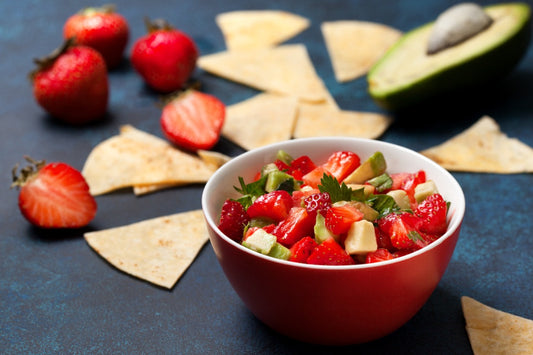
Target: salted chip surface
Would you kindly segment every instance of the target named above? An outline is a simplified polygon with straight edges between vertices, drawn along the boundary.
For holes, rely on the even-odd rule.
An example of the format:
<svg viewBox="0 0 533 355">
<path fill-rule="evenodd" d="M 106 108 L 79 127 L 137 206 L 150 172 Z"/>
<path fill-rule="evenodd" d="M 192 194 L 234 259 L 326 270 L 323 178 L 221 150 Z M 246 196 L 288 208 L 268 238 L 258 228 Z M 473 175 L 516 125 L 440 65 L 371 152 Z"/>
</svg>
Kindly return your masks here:
<svg viewBox="0 0 533 355">
<path fill-rule="evenodd" d="M 467 296 L 463 296 L 461 300 L 463 312 L 466 323 L 466 328 L 472 349 L 475 355 L 483 355 L 487 354 L 494 355 L 502 354 L 523 355 L 528 355 L 533 354 L 533 320 L 528 319 L 501 311 L 485 305 Z"/>
<path fill-rule="evenodd" d="M 277 45 L 295 36 L 309 27 L 310 21 L 306 18 L 286 11 L 278 10 L 241 10 L 222 13 L 216 16 L 215 20 L 223 35 L 228 50 L 237 50 L 263 48 Z"/>
<path fill-rule="evenodd" d="M 222 131 L 222 135 L 245 149 L 249 150 L 270 144 L 290 139 L 292 134 L 298 106 L 298 99 L 293 96 L 285 96 L 269 93 L 262 93 L 248 99 L 227 107 L 226 112 L 226 119 Z"/>
<path fill-rule="evenodd" d="M 169 289 L 173 287 L 177 281 L 192 263 L 201 249 L 208 239 L 208 234 L 203 215 L 202 210 L 195 210 L 146 220 L 127 225 L 104 230 L 85 233 L 84 237 L 86 241 L 93 250 L 115 267 L 128 274 Z"/>
<path fill-rule="evenodd" d="M 324 22 L 320 25 L 322 33 L 334 72 L 335 77 L 338 82 L 346 82 L 357 78 L 366 74 L 369 70 L 383 55 L 401 36 L 402 32 L 391 27 L 382 24 L 364 21 L 344 20 Z"/>
<path fill-rule="evenodd" d="M 327 104 L 318 104 L 300 103 L 298 115 L 293 135 L 296 138 L 301 138 L 327 136 L 349 136 L 374 139 L 382 135 L 392 122 L 391 117 L 377 113 L 342 110 L 337 109 Z"/>
<path fill-rule="evenodd" d="M 199 58 L 198 65 L 201 69 L 226 79 L 264 91 L 292 96 L 311 102 L 320 102 L 328 99 L 329 93 L 325 85 L 315 70 L 306 48 L 303 44 L 287 44 L 271 48 L 265 48 L 241 51 L 226 51 L 203 56 Z"/>
<path fill-rule="evenodd" d="M 206 182 L 216 169 L 207 164 L 203 160 L 196 156 L 177 149 L 165 140 L 137 129 L 129 125 L 121 127 L 121 133 L 107 139 L 95 146 L 88 156 L 83 168 L 82 173 L 88 183 L 91 195 L 100 195 L 115 190 L 138 185 L 199 183 Z"/>
<path fill-rule="evenodd" d="M 499 173 L 504 174 L 533 172 L 533 149 L 516 138 L 511 138 L 501 131 L 499 126 L 495 120 L 488 116 L 484 116 L 474 123 L 470 128 L 439 145 L 421 151 L 421 153 L 433 160 L 448 170 L 471 172 Z"/>
</svg>

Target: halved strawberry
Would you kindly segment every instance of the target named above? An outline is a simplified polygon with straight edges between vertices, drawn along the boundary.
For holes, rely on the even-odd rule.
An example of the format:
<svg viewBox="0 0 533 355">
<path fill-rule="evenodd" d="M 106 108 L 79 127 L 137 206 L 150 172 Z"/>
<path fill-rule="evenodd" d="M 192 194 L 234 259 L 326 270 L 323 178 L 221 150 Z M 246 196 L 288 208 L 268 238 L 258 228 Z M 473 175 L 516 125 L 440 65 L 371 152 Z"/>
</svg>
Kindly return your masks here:
<svg viewBox="0 0 533 355">
<path fill-rule="evenodd" d="M 333 237 L 330 237 L 316 247 L 311 254 L 307 259 L 307 264 L 330 265 L 350 265 L 355 263 L 351 256 L 337 243 Z"/>
<path fill-rule="evenodd" d="M 89 192 L 89 187 L 81 173 L 72 167 L 62 162 L 47 163 L 43 161 L 35 161 L 26 157 L 30 165 L 22 169 L 17 176 L 17 167 L 13 171 L 13 182 L 12 187 L 20 187 L 18 203 L 22 214 L 31 224 L 44 228 L 77 228 L 85 226 L 95 217 L 97 206 L 95 199 Z"/>
<path fill-rule="evenodd" d="M 222 127 L 225 120 L 225 107 L 224 103 L 214 96 L 190 89 L 184 92 L 173 99 L 164 106 L 160 120 L 162 130 L 169 141 L 183 148 L 194 151 L 201 149 L 207 150 L 212 148 L 219 140 Z"/>
<path fill-rule="evenodd" d="M 446 202 L 440 194 L 436 193 L 429 196 L 423 201 L 418 206 L 414 213 L 421 219 L 418 227 L 421 231 L 430 234 L 441 235 L 445 233 L 447 228 L 446 218 L 447 210 L 447 206 Z"/>
<path fill-rule="evenodd" d="M 305 184 L 317 188 L 324 173 L 334 176 L 340 183 L 360 165 L 360 158 L 356 153 L 349 151 L 337 151 L 332 154 L 324 164 L 318 166 L 314 169 L 303 176 L 302 179 Z"/>
<path fill-rule="evenodd" d="M 279 243 L 289 248 L 293 246 L 296 242 L 304 237 L 312 234 L 315 222 L 315 218 L 307 213 L 306 209 L 302 207 L 292 207 L 287 218 L 281 221 L 272 232 L 276 237 Z"/>
<path fill-rule="evenodd" d="M 291 195 L 286 190 L 275 190 L 258 197 L 247 210 L 248 215 L 252 218 L 268 218 L 278 222 L 286 218 L 289 214 L 289 212 L 293 205 L 293 200 Z"/>
<path fill-rule="evenodd" d="M 366 255 L 365 263 L 374 263 L 376 262 L 390 260 L 394 258 L 393 254 L 387 249 L 385 248 L 378 248 L 376 251 L 370 252 Z"/>
<path fill-rule="evenodd" d="M 250 220 L 250 218 L 241 204 L 235 200 L 227 199 L 224 203 L 221 210 L 221 214 L 218 227 L 224 234 L 230 238 L 235 241 L 240 242 L 243 237 L 244 229 Z"/>
<path fill-rule="evenodd" d="M 311 254 L 314 249 L 318 244 L 315 239 L 309 236 L 306 236 L 295 243 L 290 249 L 290 254 L 289 261 L 299 262 L 302 263 L 306 263 L 307 259 Z"/>
<path fill-rule="evenodd" d="M 365 214 L 356 207 L 349 203 L 341 205 L 332 205 L 326 212 L 325 218 L 325 222 L 326 228 L 334 234 L 339 235 L 347 232 L 352 224 L 357 221 L 362 220 Z"/>
</svg>

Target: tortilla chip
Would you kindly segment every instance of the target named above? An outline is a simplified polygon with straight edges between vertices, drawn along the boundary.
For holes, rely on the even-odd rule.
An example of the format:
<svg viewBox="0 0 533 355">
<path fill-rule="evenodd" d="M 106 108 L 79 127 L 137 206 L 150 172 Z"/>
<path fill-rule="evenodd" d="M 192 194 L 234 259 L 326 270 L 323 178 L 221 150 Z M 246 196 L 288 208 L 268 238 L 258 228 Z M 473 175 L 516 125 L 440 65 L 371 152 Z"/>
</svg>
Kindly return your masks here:
<svg viewBox="0 0 533 355">
<path fill-rule="evenodd" d="M 203 56 L 198 59 L 198 66 L 202 69 L 215 75 L 264 91 L 292 96 L 311 102 L 320 102 L 328 99 L 329 94 L 323 82 L 316 72 L 305 46 L 301 44 L 290 44 L 272 48 L 266 48 L 242 51 L 227 51 Z"/>
<path fill-rule="evenodd" d="M 309 27 L 310 23 L 308 19 L 285 11 L 277 10 L 247 10 L 245 11 L 235 11 L 223 13 L 216 16 L 216 22 L 224 36 L 226 46 L 228 50 L 237 50 L 263 48 L 274 46 L 287 40 L 295 36 Z"/>
<path fill-rule="evenodd" d="M 502 132 L 496 121 L 488 116 L 484 116 L 464 132 L 441 144 L 420 152 L 448 170 L 456 171 L 479 172 L 508 174 L 517 173 L 528 173 L 533 172 L 533 149 L 515 138 L 510 138 Z"/>
<path fill-rule="evenodd" d="M 84 237 L 89 246 L 111 264 L 123 272 L 152 283 L 170 289 L 193 262 L 196 256 L 208 239 L 208 234 L 201 209 L 172 215 L 150 219 L 124 226 L 98 231 L 85 233 Z"/>
<path fill-rule="evenodd" d="M 221 133 L 227 138 L 245 149 L 249 150 L 270 144 L 290 139 L 293 129 L 297 111 L 298 99 L 292 96 L 281 96 L 276 94 L 266 93 L 261 93 L 251 98 L 227 107 L 226 114 L 226 120 Z"/>
<path fill-rule="evenodd" d="M 296 138 L 300 138 L 326 136 L 349 136 L 374 139 L 382 135 L 384 131 L 388 128 L 392 121 L 390 117 L 378 113 L 341 110 L 333 108 L 329 105 L 317 104 L 300 103 L 298 116 L 293 135 Z"/>
<path fill-rule="evenodd" d="M 345 20 L 341 21 L 325 22 L 321 24 L 321 29 L 331 61 L 336 80 L 339 82 L 346 82 L 357 78 L 365 74 L 401 36 L 402 32 L 385 25 L 370 22 Z"/>
<path fill-rule="evenodd" d="M 198 150 L 197 153 L 199 157 L 203 160 L 206 165 L 211 167 L 214 171 L 231 159 L 230 157 L 224 154 L 217 152 L 205 150 Z M 148 185 L 142 184 L 133 186 L 133 191 L 135 195 L 139 196 L 154 192 L 161 190 L 178 186 L 185 184 L 183 183 L 162 183 L 160 184 L 154 184 Z"/>
<path fill-rule="evenodd" d="M 475 355 L 481 355 L 488 354 L 495 355 L 499 354 L 528 355 L 533 354 L 533 320 L 531 320 L 504 312 L 487 306 L 469 297 L 463 296 L 461 300 L 464 315 L 466 323 L 466 328 L 472 349 Z"/>
<path fill-rule="evenodd" d="M 165 140 L 129 126 L 122 126 L 120 134 L 112 137 L 98 144 L 90 153 L 81 172 L 88 183 L 91 195 L 100 195 L 115 190 L 136 185 L 201 183 L 206 182 L 216 169 L 206 164 L 198 157 L 175 148 Z"/>
</svg>

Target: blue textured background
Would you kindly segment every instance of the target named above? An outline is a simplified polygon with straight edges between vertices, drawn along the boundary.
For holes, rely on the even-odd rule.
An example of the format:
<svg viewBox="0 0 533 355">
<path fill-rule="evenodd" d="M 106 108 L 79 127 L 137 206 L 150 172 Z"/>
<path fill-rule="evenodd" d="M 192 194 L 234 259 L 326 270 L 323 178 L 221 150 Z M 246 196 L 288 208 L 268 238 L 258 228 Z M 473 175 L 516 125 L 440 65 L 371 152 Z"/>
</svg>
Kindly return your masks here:
<svg viewBox="0 0 533 355">
<path fill-rule="evenodd" d="M 27 74 L 33 68 L 32 59 L 47 54 L 61 43 L 63 22 L 73 13 L 95 3 L 87 1 L 0 1 L 0 185 L 0 340 L 0 353 L 24 353 L 276 353 L 471 354 L 460 305 L 460 296 L 468 295 L 494 307 L 533 319 L 532 299 L 533 253 L 532 174 L 505 175 L 454 173 L 466 193 L 467 205 L 465 222 L 454 256 L 444 277 L 429 301 L 411 321 L 394 333 L 375 342 L 351 347 L 332 348 L 307 345 L 278 335 L 264 326 L 247 311 L 224 277 L 210 245 L 206 245 L 190 268 L 170 292 L 121 273 L 109 265 L 88 247 L 82 236 L 84 231 L 102 229 L 200 207 L 201 185 L 166 190 L 142 197 L 123 191 L 98 197 L 99 211 L 91 225 L 85 230 L 53 232 L 33 228 L 19 215 L 16 192 L 9 189 L 12 166 L 26 154 L 51 161 L 64 161 L 80 169 L 92 148 L 102 140 L 118 132 L 118 126 L 127 123 L 160 136 L 158 95 L 144 86 L 127 61 L 117 70 L 110 73 L 111 98 L 108 118 L 103 122 L 81 128 L 68 127 L 51 119 L 35 104 Z M 114 3 L 130 23 L 131 35 L 128 52 L 134 40 L 145 33 L 143 17 L 162 17 L 192 36 L 203 55 L 224 49 L 222 36 L 214 21 L 216 13 L 240 9 L 283 9 L 310 18 L 312 26 L 290 42 L 305 43 L 318 72 L 342 109 L 381 111 L 368 97 L 364 78 L 342 85 L 335 81 L 320 29 L 321 21 L 347 19 L 375 21 L 406 31 L 431 20 L 455 1 L 401 1 L 309 0 L 285 1 L 234 0 L 228 1 L 131 1 L 121 0 Z M 414 114 L 416 123 L 401 116 L 380 139 L 420 150 L 441 142 L 466 128 L 486 113 L 496 119 L 504 132 L 533 147 L 533 52 L 530 46 L 525 58 L 511 75 L 474 95 Z M 194 74 L 203 84 L 204 90 L 231 104 L 249 97 L 256 91 L 198 71 Z M 215 148 L 232 156 L 242 151 L 223 139 Z"/>
</svg>

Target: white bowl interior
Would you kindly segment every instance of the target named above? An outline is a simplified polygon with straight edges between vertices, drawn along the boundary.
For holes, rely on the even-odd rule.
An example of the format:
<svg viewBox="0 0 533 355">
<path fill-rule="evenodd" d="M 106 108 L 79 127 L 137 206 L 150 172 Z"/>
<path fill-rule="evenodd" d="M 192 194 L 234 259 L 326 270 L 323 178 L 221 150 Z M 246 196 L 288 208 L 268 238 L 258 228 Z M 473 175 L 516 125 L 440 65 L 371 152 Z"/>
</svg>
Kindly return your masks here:
<svg viewBox="0 0 533 355">
<path fill-rule="evenodd" d="M 346 266 L 334 266 L 338 268 L 373 267 L 380 264 L 394 262 L 401 259 L 409 258 L 437 245 L 459 227 L 464 215 L 465 207 L 465 200 L 463 192 L 459 184 L 449 172 L 431 160 L 414 151 L 394 144 L 376 140 L 346 137 L 322 137 L 289 140 L 253 150 L 234 158 L 217 170 L 209 180 L 204 189 L 202 197 L 202 205 L 208 224 L 223 238 L 241 248 L 246 252 L 277 262 L 298 264 L 276 259 L 256 253 L 242 246 L 223 235 L 217 227 L 222 203 L 228 198 L 234 198 L 239 196 L 233 186 L 239 186 L 238 176 L 242 176 L 246 182 L 250 182 L 255 174 L 266 164 L 274 161 L 276 154 L 281 148 L 295 158 L 302 155 L 307 155 L 317 164 L 326 161 L 330 154 L 339 150 L 351 150 L 360 156 L 362 162 L 377 151 L 383 152 L 387 163 L 387 172 L 391 173 L 425 171 L 427 178 L 433 180 L 446 201 L 451 202 L 450 209 L 448 216 L 449 221 L 447 233 L 427 247 L 397 259 L 375 264 Z M 301 267 L 325 267 L 312 265 L 297 264 Z"/>
</svg>

